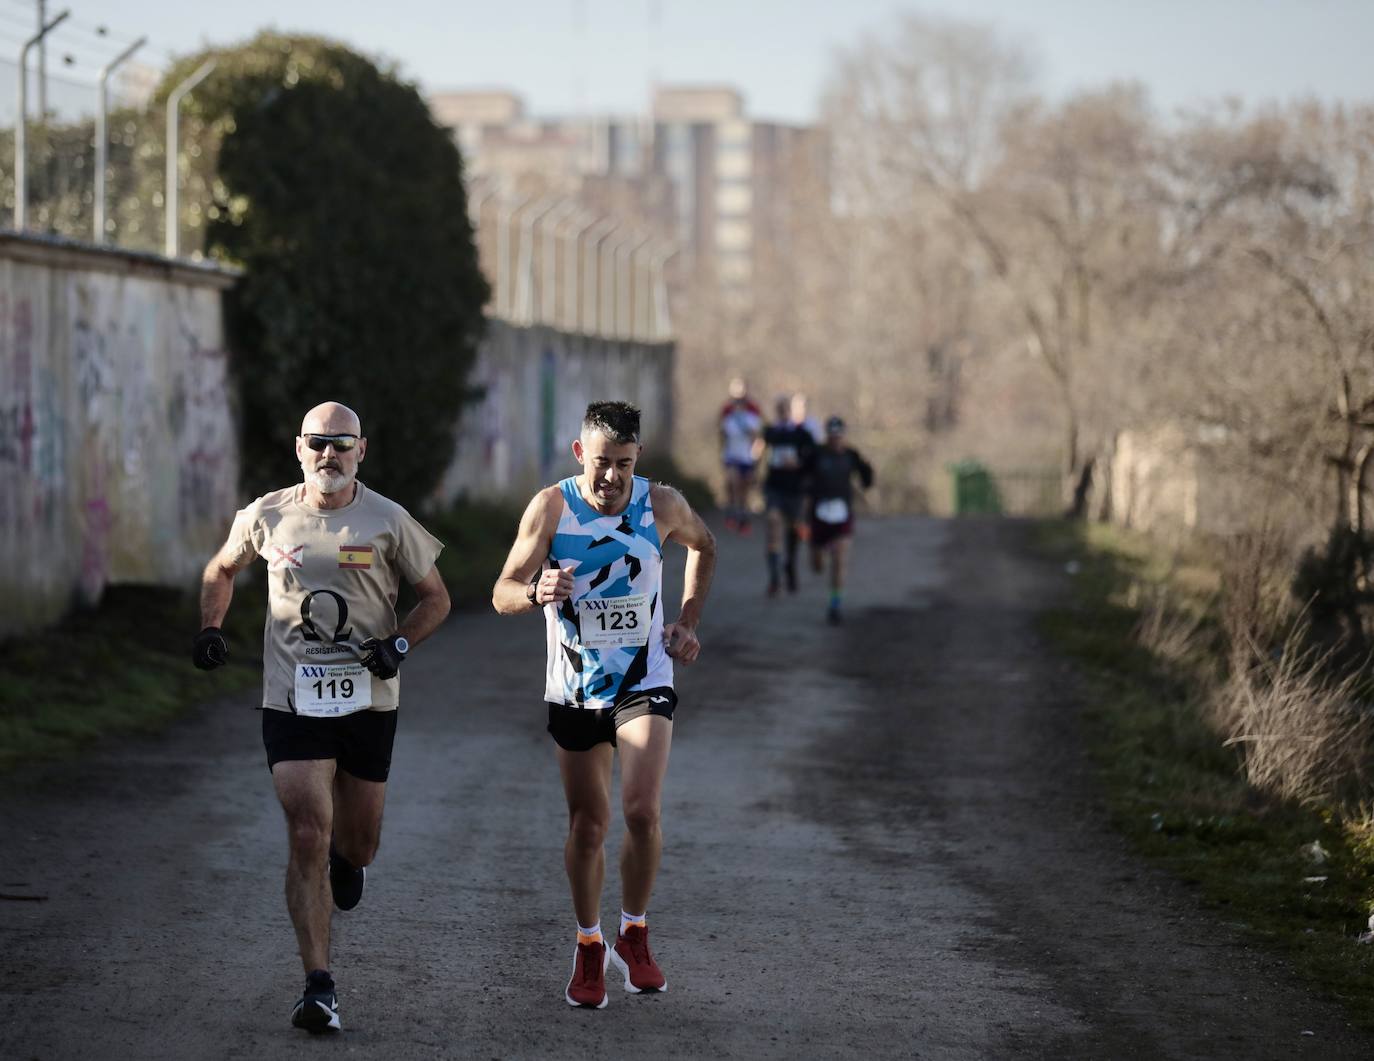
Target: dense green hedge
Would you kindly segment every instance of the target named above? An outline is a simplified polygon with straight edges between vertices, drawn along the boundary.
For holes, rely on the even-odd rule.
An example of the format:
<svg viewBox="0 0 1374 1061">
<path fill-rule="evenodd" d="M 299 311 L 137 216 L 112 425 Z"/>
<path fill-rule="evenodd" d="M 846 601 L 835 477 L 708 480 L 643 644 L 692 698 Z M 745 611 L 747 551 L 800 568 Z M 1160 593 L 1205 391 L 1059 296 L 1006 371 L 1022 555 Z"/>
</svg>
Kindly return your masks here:
<svg viewBox="0 0 1374 1061">
<path fill-rule="evenodd" d="M 244 486 L 251 495 L 299 478 L 291 445 L 305 410 L 323 399 L 338 399 L 358 410 L 373 444 L 365 477 L 386 485 L 385 493 L 414 508 L 426 498 L 449 462 L 470 368 L 481 336 L 488 287 L 479 270 L 463 185 L 461 158 L 447 131 L 436 125 L 416 89 L 341 45 L 323 39 L 263 33 L 245 45 L 190 56 L 173 66 L 160 89 L 160 99 L 209 56 L 218 66 L 183 105 L 183 144 L 190 144 L 186 225 L 204 225 L 207 253 L 246 270 L 229 301 L 227 328 L 242 404 Z"/>
</svg>

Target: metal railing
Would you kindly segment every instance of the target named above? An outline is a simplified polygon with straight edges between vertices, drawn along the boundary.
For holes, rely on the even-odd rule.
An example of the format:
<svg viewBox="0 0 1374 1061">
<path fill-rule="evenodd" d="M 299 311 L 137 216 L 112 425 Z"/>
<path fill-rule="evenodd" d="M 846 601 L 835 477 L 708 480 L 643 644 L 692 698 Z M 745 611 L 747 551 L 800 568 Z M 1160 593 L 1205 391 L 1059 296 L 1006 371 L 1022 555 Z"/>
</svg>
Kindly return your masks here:
<svg viewBox="0 0 1374 1061">
<path fill-rule="evenodd" d="M 172 89 L 164 108 L 148 106 L 147 78 L 142 78 L 143 93 L 131 92 L 119 80 L 144 42 L 141 38 L 118 49 L 112 45 L 93 83 L 48 75 L 44 80 L 47 111 L 30 106 L 38 76 L 16 56 L 12 63 L 0 57 L 0 197 L 13 228 L 138 251 L 199 258 L 203 247 L 203 206 L 192 193 L 183 208 L 181 190 L 188 180 L 187 155 L 200 155 L 206 146 L 184 130 L 178 106 L 215 67 L 209 61 Z M 493 289 L 490 313 L 517 325 L 547 325 L 570 333 L 644 342 L 664 342 L 673 336 L 665 271 L 677 253 L 673 244 L 637 221 L 594 210 L 572 195 L 524 196 L 477 180 L 467 200 L 482 265 Z M 20 50 L 29 55 L 33 42 L 29 39 Z M 18 119 L 27 108 L 28 122 Z"/>
<path fill-rule="evenodd" d="M 516 325 L 544 325 L 568 332 L 632 341 L 663 342 L 673 337 L 664 269 L 677 253 L 672 245 L 637 224 L 594 212 L 572 197 L 549 195 L 539 197 L 510 193 L 478 181 L 469 191 L 468 205 L 482 265 L 493 292 L 489 312 Z"/>
<path fill-rule="evenodd" d="M 202 248 L 198 239 L 182 240 L 188 227 L 199 227 L 197 203 L 181 209 L 180 191 L 185 182 L 185 155 L 199 154 L 203 146 L 194 141 L 181 145 L 177 106 L 214 67 L 208 62 L 172 90 L 166 110 L 147 106 L 151 83 L 147 66 L 129 73 L 130 60 L 146 42 L 143 37 L 116 51 L 114 45 L 92 83 L 50 74 L 40 80 L 30 58 L 37 35 L 23 45 L 13 62 L 0 57 L 0 198 L 7 223 L 16 230 L 58 236 L 130 250 L 199 257 Z M 49 30 L 62 22 L 61 14 L 47 23 Z M 38 98 L 46 99 L 46 111 L 33 105 Z"/>
</svg>

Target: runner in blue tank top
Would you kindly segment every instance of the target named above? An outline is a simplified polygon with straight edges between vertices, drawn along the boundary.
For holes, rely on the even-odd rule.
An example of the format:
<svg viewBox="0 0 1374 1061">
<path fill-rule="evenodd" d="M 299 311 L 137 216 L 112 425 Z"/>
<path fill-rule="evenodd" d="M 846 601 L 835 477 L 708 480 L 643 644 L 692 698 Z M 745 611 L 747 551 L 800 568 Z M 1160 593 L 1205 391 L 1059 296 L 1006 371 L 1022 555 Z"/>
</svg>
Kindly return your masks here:
<svg viewBox="0 0 1374 1061">
<path fill-rule="evenodd" d="M 678 491 L 633 475 L 640 452 L 640 411 L 624 402 L 589 404 L 573 453 L 583 472 L 537 493 L 523 515 L 519 532 L 493 593 L 493 606 L 503 615 L 544 607 L 548 647 L 545 700 L 569 810 L 570 826 L 564 854 L 578 928 L 572 976 L 564 992 L 568 1004 L 596 1009 L 607 1005 L 604 969 L 614 961 L 629 992 L 666 991 L 667 982 L 649 950 L 645 915 L 661 855 L 660 804 L 677 698 L 673 688 L 673 661 L 690 664 L 701 652 L 696 631 L 715 564 L 715 539 Z M 608 948 L 600 931 L 600 900 L 605 871 L 604 838 L 610 827 L 613 756 L 619 748 L 626 833 L 621 853 L 622 913 L 615 944 Z M 662 595 L 662 546 L 671 539 L 687 547 L 683 597 L 677 620 L 667 623 Z"/>
</svg>

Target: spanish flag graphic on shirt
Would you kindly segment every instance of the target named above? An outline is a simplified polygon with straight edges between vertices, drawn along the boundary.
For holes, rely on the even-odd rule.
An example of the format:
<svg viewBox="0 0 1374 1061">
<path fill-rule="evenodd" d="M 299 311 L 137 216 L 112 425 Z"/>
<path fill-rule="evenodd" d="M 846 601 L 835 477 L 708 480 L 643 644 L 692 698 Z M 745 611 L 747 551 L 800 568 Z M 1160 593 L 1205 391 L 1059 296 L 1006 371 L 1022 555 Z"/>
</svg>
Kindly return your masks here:
<svg viewBox="0 0 1374 1061">
<path fill-rule="evenodd" d="M 373 556 L 373 547 L 369 545 L 347 545 L 339 547 L 338 558 L 338 567 L 342 569 L 371 569 Z"/>
</svg>

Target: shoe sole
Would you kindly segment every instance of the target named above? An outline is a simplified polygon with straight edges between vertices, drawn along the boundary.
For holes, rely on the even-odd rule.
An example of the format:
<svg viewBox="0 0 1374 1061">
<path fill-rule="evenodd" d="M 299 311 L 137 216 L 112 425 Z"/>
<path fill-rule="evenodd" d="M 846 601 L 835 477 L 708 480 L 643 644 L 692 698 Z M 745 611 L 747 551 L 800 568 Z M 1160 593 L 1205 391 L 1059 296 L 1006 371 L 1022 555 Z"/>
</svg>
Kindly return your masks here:
<svg viewBox="0 0 1374 1061">
<path fill-rule="evenodd" d="M 313 1002 L 308 1004 L 300 1003 L 292 1015 L 292 1025 L 313 1034 L 322 1034 L 329 1031 L 341 1031 L 341 1023 L 337 1010 L 330 1010 L 318 1002 Z"/>
<path fill-rule="evenodd" d="M 349 911 L 357 907 L 360 902 L 366 887 L 366 868 L 361 866 L 362 880 L 362 884 L 359 888 L 357 896 L 352 902 L 347 905 L 341 904 L 334 890 L 331 879 L 331 896 L 333 899 L 335 907 L 341 911 Z"/>
<path fill-rule="evenodd" d="M 603 1009 L 608 1005 L 609 993 L 604 990 L 605 971 L 609 963 L 612 951 L 610 947 L 606 947 L 603 959 L 603 995 L 601 1001 L 595 1005 L 579 1002 L 572 998 L 567 988 L 565 988 L 565 999 L 570 1006 L 577 1008 Z M 574 959 L 573 975 L 576 973 L 576 953 Z M 567 987 L 571 988 L 571 977 Z"/>
<path fill-rule="evenodd" d="M 608 957 L 624 975 L 624 982 L 625 990 L 630 993 L 666 993 L 667 989 L 666 979 L 660 988 L 641 988 L 634 985 L 631 980 L 629 966 L 613 947 L 608 949 Z"/>
</svg>

